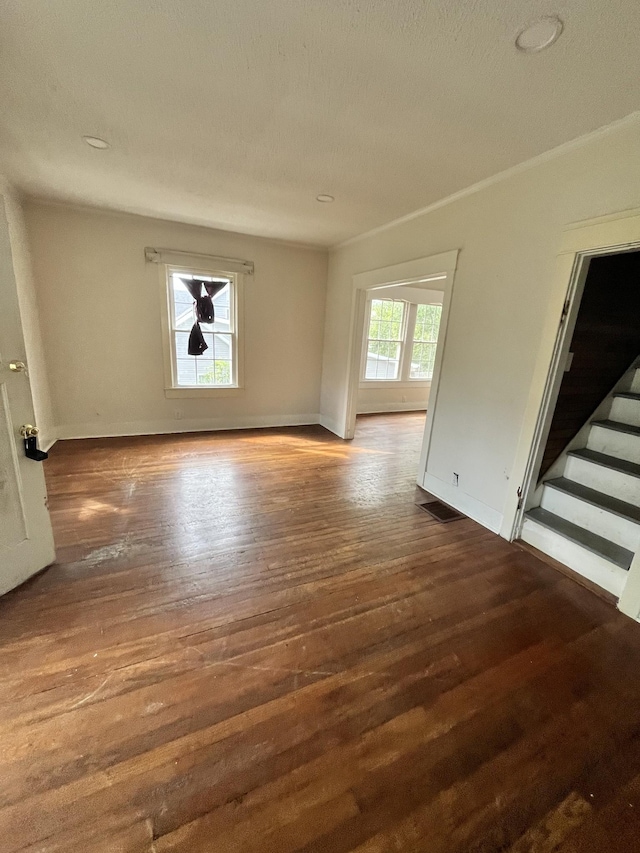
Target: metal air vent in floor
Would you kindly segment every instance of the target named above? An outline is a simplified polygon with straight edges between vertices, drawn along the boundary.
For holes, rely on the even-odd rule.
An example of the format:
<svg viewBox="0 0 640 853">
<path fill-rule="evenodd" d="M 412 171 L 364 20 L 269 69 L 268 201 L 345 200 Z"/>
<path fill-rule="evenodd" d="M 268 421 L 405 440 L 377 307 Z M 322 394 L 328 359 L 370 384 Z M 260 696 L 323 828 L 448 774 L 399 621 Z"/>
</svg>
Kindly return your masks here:
<svg viewBox="0 0 640 853">
<path fill-rule="evenodd" d="M 445 523 L 465 518 L 461 513 L 439 501 L 438 500 L 417 504 L 419 508 L 425 511 L 438 521 L 442 523 Z"/>
</svg>

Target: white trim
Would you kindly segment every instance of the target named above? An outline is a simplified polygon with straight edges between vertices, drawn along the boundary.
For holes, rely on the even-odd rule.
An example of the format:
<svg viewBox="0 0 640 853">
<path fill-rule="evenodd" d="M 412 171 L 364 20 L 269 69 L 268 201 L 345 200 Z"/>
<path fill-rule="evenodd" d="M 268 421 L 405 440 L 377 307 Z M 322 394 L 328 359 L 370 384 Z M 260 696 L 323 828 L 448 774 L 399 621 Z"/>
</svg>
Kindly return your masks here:
<svg viewBox="0 0 640 853">
<path fill-rule="evenodd" d="M 66 424 L 58 427 L 58 440 L 74 439 L 184 433 L 279 427 L 315 425 L 320 423 L 319 413 L 304 414 L 224 417 L 180 420 L 178 425 L 175 420 L 168 419 L 127 422 Z"/>
<path fill-rule="evenodd" d="M 537 474 L 535 456 L 541 453 L 541 443 L 555 404 L 571 337 L 569 333 L 577 313 L 582 282 L 579 277 L 586 269 L 585 259 L 603 254 L 620 252 L 640 247 L 640 210 L 635 210 L 570 225 L 563 232 L 544 330 L 523 419 L 520 437 L 510 480 L 513 485 L 507 496 L 503 512 L 504 524 L 501 535 L 510 540 L 518 537 L 522 523 L 522 508 L 518 507 L 517 490 L 520 486 L 525 500 L 530 491 L 532 478 Z M 569 314 L 563 326 L 559 326 L 566 299 L 570 299 Z"/>
<path fill-rule="evenodd" d="M 359 390 L 389 390 L 419 388 L 430 388 L 431 384 L 431 380 L 423 379 L 418 379 L 396 380 L 391 379 L 387 380 L 360 380 Z"/>
<path fill-rule="evenodd" d="M 624 252 L 640 248 L 640 210 L 634 209 L 567 226 L 563 232 L 546 320 L 522 425 L 520 437 L 510 479 L 513 486 L 508 493 L 504 508 L 501 535 L 508 539 L 518 537 L 522 524 L 523 507 L 518 506 L 517 490 L 520 485 L 525 499 L 531 491 L 532 481 L 537 474 L 536 463 L 542 451 L 541 445 L 548 432 L 548 422 L 552 416 L 571 338 L 570 330 L 578 311 L 581 277 L 586 269 L 586 260 L 599 255 Z M 640 561 L 637 554 L 627 575 L 627 582 L 621 599 L 623 612 L 637 616 L 640 612 Z M 571 301 L 568 318 L 561 329 L 558 324 L 568 295 Z"/>
<path fill-rule="evenodd" d="M 377 289 L 385 287 L 404 285 L 408 286 L 423 285 L 430 282 L 444 281 L 448 273 L 454 269 L 457 261 L 458 249 L 430 256 L 415 259 L 359 273 L 353 276 L 354 287 L 365 289 Z M 444 289 L 441 287 L 432 289 Z"/>
<path fill-rule="evenodd" d="M 541 154 L 506 169 L 417 210 L 331 246 L 332 250 L 340 249 L 408 222 L 439 209 L 505 180 L 534 168 L 539 165 L 562 156 L 571 151 L 584 146 L 599 138 L 636 122 L 640 119 L 640 111 L 636 111 L 624 117 L 609 124 L 553 148 Z"/>
<path fill-rule="evenodd" d="M 342 438 L 353 439 L 355 432 L 357 405 L 365 332 L 364 324 L 367 292 L 372 289 L 410 283 L 414 286 L 430 287 L 434 281 L 440 281 L 443 294 L 441 319 L 424 434 L 417 475 L 417 481 L 421 486 L 425 475 L 436 408 L 439 381 L 446 342 L 446 334 L 455 272 L 459 250 L 455 250 L 355 274 L 352 279 L 352 299 L 345 399 L 343 424 L 334 432 Z"/>
<path fill-rule="evenodd" d="M 391 413 L 422 411 L 426 412 L 428 404 L 424 401 L 413 403 L 374 403 L 367 405 L 358 405 L 357 410 L 357 415 L 364 414 Z"/>
<path fill-rule="evenodd" d="M 503 522 L 503 517 L 501 513 L 472 497 L 459 488 L 445 482 L 431 474 L 426 474 L 422 485 L 425 490 L 490 530 L 495 533 L 499 533 Z"/>
<path fill-rule="evenodd" d="M 552 353 L 549 360 L 547 376 L 539 404 L 538 414 L 530 441 L 531 448 L 520 484 L 520 498 L 517 503 L 511 522 L 511 528 L 501 533 L 511 541 L 519 537 L 524 521 L 524 513 L 531 508 L 543 455 L 567 362 L 569 349 L 571 342 L 588 270 L 588 262 L 584 255 L 560 256 L 559 265 L 558 280 L 566 281 L 562 304 L 557 306 L 556 301 L 557 297 L 552 300 L 554 308 L 547 323 L 555 322 L 557 330 Z M 507 524 L 509 502 L 507 499 L 505 514 L 505 528 Z"/>
<path fill-rule="evenodd" d="M 176 266 L 166 263 L 159 263 L 161 325 L 163 353 L 164 383 L 164 394 L 166 398 L 190 397 L 199 398 L 233 396 L 243 393 L 244 383 L 244 275 L 229 270 L 209 267 L 189 267 L 185 265 Z M 205 386 L 201 388 L 190 386 L 180 386 L 176 384 L 176 360 L 174 350 L 173 305 L 171 287 L 171 275 L 181 272 L 205 276 L 222 276 L 231 279 L 232 357 L 233 384 L 228 386 Z"/>
</svg>

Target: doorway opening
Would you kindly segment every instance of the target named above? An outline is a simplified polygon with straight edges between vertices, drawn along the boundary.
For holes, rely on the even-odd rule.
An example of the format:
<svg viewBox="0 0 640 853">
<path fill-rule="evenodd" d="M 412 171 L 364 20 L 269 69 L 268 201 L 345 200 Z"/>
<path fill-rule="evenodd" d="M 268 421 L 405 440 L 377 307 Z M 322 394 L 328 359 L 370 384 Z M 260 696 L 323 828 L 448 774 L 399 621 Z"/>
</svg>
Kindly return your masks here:
<svg viewBox="0 0 640 853">
<path fill-rule="evenodd" d="M 393 285 L 388 287 L 373 288 L 367 291 L 362 334 L 362 344 L 356 401 L 356 436 L 362 423 L 368 416 L 392 413 L 403 415 L 413 412 L 414 416 L 408 420 L 423 433 L 432 381 L 441 319 L 444 291 L 437 288 L 438 281 L 434 281 L 432 286 Z"/>
<path fill-rule="evenodd" d="M 377 409 L 388 414 L 406 409 L 421 413 L 426 409 L 418 459 L 416 483 L 423 488 L 425 478 L 446 340 L 446 333 L 458 252 L 453 251 L 358 274 L 353 277 L 350 354 L 348 363 L 343 425 L 337 432 L 342 438 L 353 439 L 356 434 L 356 420 L 359 415 L 362 424 L 366 423 L 364 415 Z"/>
<path fill-rule="evenodd" d="M 521 538 L 619 598 L 623 592 L 631 564 L 640 546 L 640 321 L 640 251 L 636 246 L 624 251 L 578 255 L 556 349 L 556 358 L 547 382 L 551 391 L 540 415 L 545 418 L 531 457 L 530 481 L 523 495 L 519 527 Z"/>
</svg>

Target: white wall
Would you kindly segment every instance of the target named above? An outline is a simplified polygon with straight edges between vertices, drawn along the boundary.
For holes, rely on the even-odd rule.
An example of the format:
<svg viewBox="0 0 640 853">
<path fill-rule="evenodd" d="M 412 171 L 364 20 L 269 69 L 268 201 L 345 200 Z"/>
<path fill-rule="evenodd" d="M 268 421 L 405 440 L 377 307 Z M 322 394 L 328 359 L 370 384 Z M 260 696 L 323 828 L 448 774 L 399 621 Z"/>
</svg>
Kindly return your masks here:
<svg viewBox="0 0 640 853">
<path fill-rule="evenodd" d="M 387 383 L 384 387 L 373 387 L 365 382 L 360 382 L 356 403 L 356 413 L 371 413 L 427 410 L 431 382 L 393 382 Z M 418 304 L 442 304 L 443 291 L 412 287 L 397 286 L 373 290 L 368 293 L 367 299 L 380 298 L 390 298 L 403 299 Z"/>
<path fill-rule="evenodd" d="M 124 214 L 30 202 L 24 208 L 33 261 L 57 430 L 60 438 L 318 422 L 327 262 L 326 252 L 248 236 Z M 245 278 L 245 390 L 231 397 L 165 399 L 158 266 L 144 261 L 144 246 L 247 259 L 255 263 L 255 276 Z"/>
<path fill-rule="evenodd" d="M 32 260 L 30 255 L 21 202 L 11 187 L 0 178 L 0 193 L 4 198 L 18 299 L 25 346 L 29 377 L 34 409 L 35 421 L 40 430 L 39 443 L 45 450 L 55 438 L 54 421 L 47 368 L 43 344 L 40 319 L 32 270 Z M 14 358 L 10 353 L 4 353 L 5 357 Z"/>
<path fill-rule="evenodd" d="M 330 256 L 321 409 L 324 423 L 344 423 L 353 274 L 460 248 L 443 362 L 437 412 L 432 435 L 429 471 L 451 493 L 452 472 L 460 474 L 457 504 L 495 530 L 500 528 L 507 492 L 520 484 L 510 480 L 518 440 L 544 324 L 561 230 L 568 223 L 640 206 L 640 121 L 636 118 L 590 138 L 442 206 L 335 249 Z"/>
</svg>

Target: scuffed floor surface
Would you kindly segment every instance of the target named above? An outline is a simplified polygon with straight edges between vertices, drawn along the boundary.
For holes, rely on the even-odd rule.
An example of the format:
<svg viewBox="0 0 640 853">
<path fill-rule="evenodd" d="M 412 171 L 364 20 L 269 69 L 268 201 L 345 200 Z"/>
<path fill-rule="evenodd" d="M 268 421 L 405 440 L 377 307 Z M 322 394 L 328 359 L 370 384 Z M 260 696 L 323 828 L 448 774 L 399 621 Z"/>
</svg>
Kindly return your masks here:
<svg viewBox="0 0 640 853">
<path fill-rule="evenodd" d="M 441 526 L 414 505 L 422 415 L 363 418 L 355 442 L 345 443 L 319 428 L 65 442 L 56 445 L 46 466 L 59 563 L 0 601 L 0 851 L 52 853 L 169 853 L 396 853 L 623 853 L 640 851 L 640 627 L 551 567 L 466 519 Z"/>
</svg>

